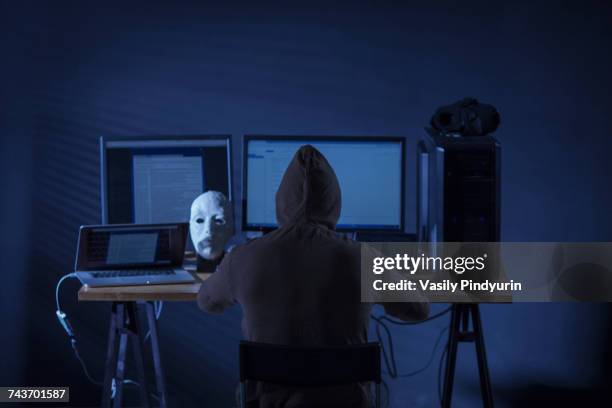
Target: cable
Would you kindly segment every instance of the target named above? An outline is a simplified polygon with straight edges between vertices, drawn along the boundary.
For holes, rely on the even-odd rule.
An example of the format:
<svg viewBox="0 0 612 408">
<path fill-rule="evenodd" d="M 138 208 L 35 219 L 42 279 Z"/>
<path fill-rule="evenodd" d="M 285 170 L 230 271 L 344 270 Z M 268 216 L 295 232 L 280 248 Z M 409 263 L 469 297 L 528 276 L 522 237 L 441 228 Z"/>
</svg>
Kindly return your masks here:
<svg viewBox="0 0 612 408">
<path fill-rule="evenodd" d="M 387 322 L 398 325 L 412 325 L 424 323 L 439 318 L 452 310 L 452 305 L 424 320 L 417 322 L 408 322 L 400 321 L 384 316 L 374 316 L 372 313 L 371 317 L 376 323 L 375 329 L 378 340 L 381 346 L 381 352 L 388 371 L 387 374 L 392 378 L 407 378 L 421 373 L 430 367 L 435 357 L 436 350 L 445 333 L 451 326 L 446 326 L 440 331 L 438 335 L 427 363 L 421 368 L 405 374 L 398 374 L 392 337 L 390 330 L 384 322 Z M 441 404 L 440 378 L 441 366 L 448 349 L 448 342 L 442 354 L 438 375 L 438 395 Z M 383 406 L 388 407 L 390 403 L 390 393 L 388 385 L 383 381 L 382 383 L 385 389 L 387 397 Z M 383 336 L 380 328 L 384 329 L 387 339 L 388 347 L 388 351 L 383 340 Z"/>
<path fill-rule="evenodd" d="M 388 375 L 392 378 L 397 378 L 397 371 L 394 353 L 393 340 L 389 328 L 382 322 L 380 318 L 372 315 L 371 317 L 376 323 L 376 335 L 381 347 L 381 350 L 385 364 L 388 370 Z M 380 326 L 385 330 L 387 337 L 387 341 L 389 345 L 389 356 L 386 350 L 385 343 L 382 339 L 382 336 L 380 330 Z"/>
<path fill-rule="evenodd" d="M 102 381 L 98 381 L 91 376 L 86 364 L 78 351 L 77 342 L 74 332 L 65 313 L 61 309 L 59 298 L 59 293 L 61 285 L 66 279 L 72 278 L 76 278 L 76 273 L 68 273 L 60 278 L 56 286 L 55 292 L 56 306 L 57 307 L 56 314 L 57 318 L 69 337 L 71 346 L 74 352 L 74 353 L 80 364 L 88 381 L 97 386 L 101 386 L 103 385 Z"/>
<path fill-rule="evenodd" d="M 417 322 L 406 322 L 400 321 L 384 316 L 378 316 L 371 315 L 371 317 L 376 323 L 376 333 L 378 340 L 381 345 L 381 351 L 388 370 L 388 374 L 391 378 L 406 377 L 415 375 L 427 369 L 432 363 L 435 352 L 444 332 L 448 327 L 442 330 L 437 339 L 428 363 L 423 367 L 410 373 L 402 375 L 398 375 L 393 342 L 390 330 L 384 322 L 386 321 L 393 324 L 402 325 L 411 325 L 424 323 L 438 318 L 451 311 L 452 305 L 439 312 L 424 320 Z M 382 336 L 380 326 L 384 329 L 386 334 L 388 346 L 388 354 Z"/>
<path fill-rule="evenodd" d="M 393 324 L 400 325 L 415 325 L 425 323 L 432 320 L 436 319 L 451 311 L 452 307 L 451 305 L 440 312 L 427 318 L 426 319 L 414 322 L 406 321 L 402 321 L 396 320 L 386 316 L 379 316 L 378 319 L 382 321 L 387 321 Z"/>
<path fill-rule="evenodd" d="M 430 366 L 434 359 L 435 353 L 441 340 L 442 339 L 444 334 L 449 328 L 449 326 L 447 326 L 442 329 L 439 334 L 433 348 L 432 352 L 428 361 L 426 365 L 421 368 L 409 373 L 401 375 L 398 375 L 398 377 L 403 378 L 410 377 L 420 373 L 424 371 Z"/>
<path fill-rule="evenodd" d="M 56 304 L 56 309 L 61 312 L 61 309 L 59 299 L 59 290 L 62 283 L 67 279 L 72 278 L 76 278 L 76 274 L 74 273 L 69 273 L 61 277 L 56 286 L 55 294 Z"/>
<path fill-rule="evenodd" d="M 78 360 L 87 379 L 93 384 L 97 386 L 103 386 L 103 382 L 97 380 L 91 376 L 86 364 L 78 350 L 76 337 L 65 312 L 63 312 L 60 306 L 59 294 L 62 283 L 66 280 L 72 278 L 77 278 L 76 273 L 68 273 L 60 278 L 56 286 L 55 292 L 56 308 L 57 306 L 56 315 L 60 323 L 68 335 L 70 340 L 70 343 L 75 355 Z M 163 302 L 159 301 L 154 303 L 156 320 L 160 318 Z M 116 382 L 114 377 L 111 384 L 111 398 L 114 399 L 116 392 Z M 139 382 L 129 379 L 124 379 L 123 384 L 127 385 L 140 386 Z M 159 402 L 159 397 L 155 394 L 151 393 L 149 394 Z"/>
<path fill-rule="evenodd" d="M 74 339 L 71 339 L 71 345 L 73 350 L 76 357 L 80 363 L 83 370 L 87 379 L 93 384 L 98 386 L 102 386 L 103 385 L 102 381 L 99 381 L 93 378 L 90 374 L 87 367 L 78 350 L 76 343 L 76 339 L 72 338 Z"/>
<path fill-rule="evenodd" d="M 448 330 L 448 326 L 444 327 L 438 334 L 431 353 L 426 364 L 422 367 L 406 374 L 399 374 L 397 369 L 392 338 L 389 329 L 384 323 L 377 321 L 376 332 L 381 348 L 382 355 L 388 370 L 387 374 L 392 378 L 407 378 L 418 374 L 429 368 L 434 360 L 435 354 L 442 339 L 444 334 Z M 380 330 L 381 325 L 387 334 L 387 341 L 389 345 L 389 355 L 387 352 Z"/>
<path fill-rule="evenodd" d="M 140 387 L 140 383 L 136 381 L 129 379 L 124 379 L 123 382 L 124 385 L 139 387 Z M 155 399 L 155 400 L 160 401 L 160 397 L 156 394 L 152 392 L 148 394 Z M 115 380 L 113 377 L 112 396 L 114 399 L 115 391 Z"/>
</svg>

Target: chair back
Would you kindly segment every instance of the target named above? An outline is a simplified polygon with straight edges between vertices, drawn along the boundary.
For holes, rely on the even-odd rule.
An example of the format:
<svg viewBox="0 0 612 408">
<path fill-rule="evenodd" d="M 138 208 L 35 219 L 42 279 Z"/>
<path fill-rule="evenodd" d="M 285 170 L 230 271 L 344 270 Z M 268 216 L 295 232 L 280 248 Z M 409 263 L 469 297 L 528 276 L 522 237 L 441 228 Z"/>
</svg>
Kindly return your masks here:
<svg viewBox="0 0 612 408">
<path fill-rule="evenodd" d="M 324 386 L 345 385 L 360 382 L 374 382 L 376 386 L 377 405 L 379 405 L 380 395 L 381 370 L 380 359 L 380 345 L 376 342 L 344 346 L 290 346 L 241 341 L 239 349 L 239 371 L 241 386 L 241 400 L 245 399 L 245 380 L 252 380 L 292 386 Z"/>
</svg>

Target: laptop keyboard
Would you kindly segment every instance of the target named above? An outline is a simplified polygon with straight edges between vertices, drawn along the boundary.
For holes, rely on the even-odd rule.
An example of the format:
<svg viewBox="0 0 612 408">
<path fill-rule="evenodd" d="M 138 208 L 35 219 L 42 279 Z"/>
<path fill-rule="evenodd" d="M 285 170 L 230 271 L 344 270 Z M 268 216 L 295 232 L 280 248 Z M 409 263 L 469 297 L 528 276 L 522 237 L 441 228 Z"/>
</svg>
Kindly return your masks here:
<svg viewBox="0 0 612 408">
<path fill-rule="evenodd" d="M 153 270 L 149 269 L 128 269 L 124 270 L 113 270 L 105 271 L 91 272 L 91 275 L 95 278 L 106 278 L 123 277 L 146 276 L 171 275 L 176 275 L 175 271 L 172 269 L 157 269 Z"/>
</svg>

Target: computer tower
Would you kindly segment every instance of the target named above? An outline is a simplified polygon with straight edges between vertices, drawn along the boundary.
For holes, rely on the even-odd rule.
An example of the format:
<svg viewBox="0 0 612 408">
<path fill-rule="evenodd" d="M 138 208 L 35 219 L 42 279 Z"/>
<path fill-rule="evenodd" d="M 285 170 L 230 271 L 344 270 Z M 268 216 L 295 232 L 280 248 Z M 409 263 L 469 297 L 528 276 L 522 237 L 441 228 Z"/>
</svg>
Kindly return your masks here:
<svg viewBox="0 0 612 408">
<path fill-rule="evenodd" d="M 453 136 L 441 134 L 432 129 L 427 129 L 429 135 L 418 143 L 417 156 L 417 234 L 420 242 L 496 242 L 500 240 L 500 211 L 501 149 L 497 140 L 490 136 L 468 137 Z"/>
</svg>

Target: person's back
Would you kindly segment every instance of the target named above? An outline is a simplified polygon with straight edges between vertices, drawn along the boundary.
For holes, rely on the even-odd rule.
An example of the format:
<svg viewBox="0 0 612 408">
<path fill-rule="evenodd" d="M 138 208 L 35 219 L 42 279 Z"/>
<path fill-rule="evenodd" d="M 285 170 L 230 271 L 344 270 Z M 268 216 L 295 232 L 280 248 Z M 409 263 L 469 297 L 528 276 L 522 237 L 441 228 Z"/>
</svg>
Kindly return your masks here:
<svg viewBox="0 0 612 408">
<path fill-rule="evenodd" d="M 360 302 L 360 249 L 357 243 L 339 236 L 334 229 L 340 214 L 341 200 L 340 190 L 336 176 L 324 156 L 311 146 L 304 146 L 295 155 L 284 176 L 276 196 L 276 210 L 279 229 L 233 250 L 224 260 L 215 274 L 204 283 L 197 299 L 201 309 L 217 312 L 236 302 L 242 305 L 244 315 L 242 326 L 245 339 L 256 342 L 291 345 L 346 345 L 366 342 L 371 304 Z M 297 389 L 258 383 L 255 393 L 250 393 L 248 400 L 258 400 L 258 407 L 355 406 L 368 406 L 367 391 L 359 385 L 321 389 Z M 427 310 L 407 304 L 402 307 L 416 318 L 421 318 Z"/>
<path fill-rule="evenodd" d="M 360 302 L 360 284 L 359 275 L 353 272 L 359 268 L 359 247 L 343 239 L 338 238 L 334 232 L 314 223 L 299 223 L 280 229 L 235 250 L 231 254 L 232 269 L 241 264 L 240 270 L 235 271 L 241 281 L 235 288 L 236 299 L 244 308 L 243 332 L 246 339 L 265 343 L 303 345 L 339 345 L 365 342 L 370 306 Z"/>
</svg>

